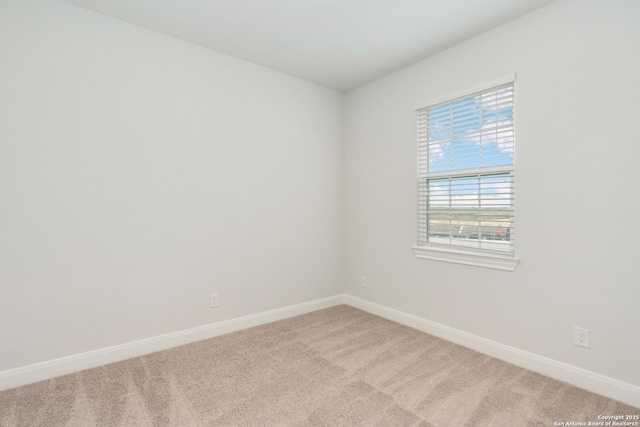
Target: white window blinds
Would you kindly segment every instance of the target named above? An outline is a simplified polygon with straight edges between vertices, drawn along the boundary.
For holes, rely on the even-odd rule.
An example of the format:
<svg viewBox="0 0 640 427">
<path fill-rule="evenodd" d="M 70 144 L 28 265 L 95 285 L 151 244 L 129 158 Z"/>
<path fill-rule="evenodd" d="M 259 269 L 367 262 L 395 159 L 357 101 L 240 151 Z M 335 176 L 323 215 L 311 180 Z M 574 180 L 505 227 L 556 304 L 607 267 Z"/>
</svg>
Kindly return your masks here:
<svg viewBox="0 0 640 427">
<path fill-rule="evenodd" d="M 418 110 L 418 244 L 457 246 L 484 251 L 513 254 L 515 237 L 514 218 L 514 89 L 513 81 L 444 102 L 427 106 Z"/>
</svg>

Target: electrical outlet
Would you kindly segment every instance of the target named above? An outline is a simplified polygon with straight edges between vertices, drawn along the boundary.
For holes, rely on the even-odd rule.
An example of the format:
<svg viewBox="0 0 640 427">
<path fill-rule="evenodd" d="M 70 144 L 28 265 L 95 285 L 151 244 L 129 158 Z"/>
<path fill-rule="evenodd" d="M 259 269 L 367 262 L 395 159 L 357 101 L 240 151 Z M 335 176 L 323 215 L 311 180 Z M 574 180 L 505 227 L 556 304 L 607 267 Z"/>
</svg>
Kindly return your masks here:
<svg viewBox="0 0 640 427">
<path fill-rule="evenodd" d="M 582 328 L 578 327 L 575 327 L 574 332 L 574 344 L 578 346 L 587 347 L 585 348 L 590 348 L 590 333 L 589 329 Z"/>
<path fill-rule="evenodd" d="M 218 293 L 214 293 L 210 294 L 210 308 L 218 307 L 219 303 Z"/>
<path fill-rule="evenodd" d="M 361 287 L 366 288 L 368 287 L 367 276 L 361 276 Z"/>
</svg>

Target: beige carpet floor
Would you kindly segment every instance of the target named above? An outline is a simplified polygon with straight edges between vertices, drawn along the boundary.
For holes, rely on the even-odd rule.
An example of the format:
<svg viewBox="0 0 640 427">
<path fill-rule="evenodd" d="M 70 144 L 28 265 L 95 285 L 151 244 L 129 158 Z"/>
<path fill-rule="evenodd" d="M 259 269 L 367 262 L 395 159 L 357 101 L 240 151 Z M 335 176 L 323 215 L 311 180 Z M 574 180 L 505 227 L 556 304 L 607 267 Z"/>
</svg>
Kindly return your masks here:
<svg viewBox="0 0 640 427">
<path fill-rule="evenodd" d="M 597 415 L 640 414 L 638 409 L 517 367 L 421 332 L 347 306 L 342 305 L 137 358 L 6 391 L 0 393 L 0 426 L 385 426 L 554 426 L 554 422 L 597 421 Z"/>
</svg>

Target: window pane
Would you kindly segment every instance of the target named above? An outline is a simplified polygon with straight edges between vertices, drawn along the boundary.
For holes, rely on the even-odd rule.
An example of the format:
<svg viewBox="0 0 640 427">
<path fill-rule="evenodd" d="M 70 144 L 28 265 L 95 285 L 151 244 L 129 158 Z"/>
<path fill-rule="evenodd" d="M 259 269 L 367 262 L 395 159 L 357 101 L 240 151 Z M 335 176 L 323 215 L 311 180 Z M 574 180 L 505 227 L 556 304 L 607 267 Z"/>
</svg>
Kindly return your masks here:
<svg viewBox="0 0 640 427">
<path fill-rule="evenodd" d="M 465 96 L 418 110 L 418 243 L 433 243 L 513 253 L 514 233 L 514 177 L 513 173 L 515 136 L 514 127 L 514 100 L 513 83 L 507 83 L 474 94 Z"/>
<path fill-rule="evenodd" d="M 427 233 L 427 240 L 432 243 L 441 243 L 461 246 L 504 251 L 512 251 L 513 207 L 513 183 L 511 173 L 481 175 L 440 179 L 427 179 L 426 191 Z"/>
<path fill-rule="evenodd" d="M 429 172 L 452 171 L 479 167 L 513 165 L 514 131 L 513 94 L 512 85 L 494 89 L 490 91 L 428 108 L 424 120 L 426 129 L 418 135 L 426 138 Z"/>
</svg>

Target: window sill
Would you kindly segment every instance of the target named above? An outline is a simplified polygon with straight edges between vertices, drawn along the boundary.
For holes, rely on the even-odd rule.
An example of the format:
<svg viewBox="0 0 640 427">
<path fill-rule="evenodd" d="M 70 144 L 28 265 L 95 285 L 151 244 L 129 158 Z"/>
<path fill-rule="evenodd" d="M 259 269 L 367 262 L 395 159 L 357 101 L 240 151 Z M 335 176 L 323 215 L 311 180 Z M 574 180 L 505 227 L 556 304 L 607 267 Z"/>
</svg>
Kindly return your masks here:
<svg viewBox="0 0 640 427">
<path fill-rule="evenodd" d="M 515 271 L 519 259 L 513 256 L 488 253 L 482 253 L 466 250 L 463 248 L 449 248 L 422 245 L 411 248 L 417 258 L 433 260 L 468 265 L 501 270 L 506 271 Z"/>
</svg>

